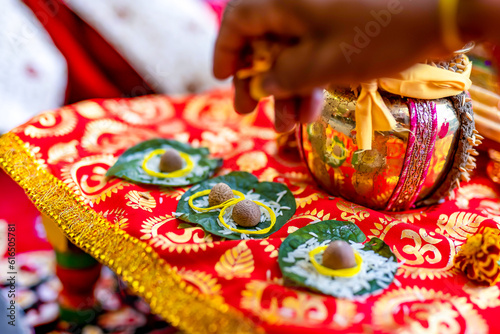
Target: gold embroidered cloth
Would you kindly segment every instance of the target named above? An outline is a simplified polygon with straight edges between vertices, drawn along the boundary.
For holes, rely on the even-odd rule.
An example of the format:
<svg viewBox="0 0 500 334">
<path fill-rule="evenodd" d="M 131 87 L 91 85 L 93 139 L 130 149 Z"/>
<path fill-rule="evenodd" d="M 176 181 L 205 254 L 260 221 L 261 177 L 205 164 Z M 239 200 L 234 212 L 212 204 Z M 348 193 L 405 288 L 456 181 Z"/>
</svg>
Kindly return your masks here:
<svg viewBox="0 0 500 334">
<path fill-rule="evenodd" d="M 256 114 L 244 117 L 233 112 L 231 92 L 213 92 L 205 95 L 173 98 L 161 96 L 151 96 L 132 99 L 92 100 L 43 113 L 0 138 L 0 162 L 3 169 L 22 186 L 40 210 L 51 217 L 74 243 L 122 276 L 132 289 L 147 300 L 154 311 L 176 326 L 190 333 L 253 333 L 265 331 L 271 333 L 403 332 L 408 333 L 483 333 L 500 331 L 500 324 L 496 318 L 500 308 L 500 286 L 476 287 L 453 267 L 453 258 L 465 241 L 486 227 L 500 228 L 500 197 L 498 189 L 485 175 L 485 161 L 479 159 L 478 173 L 456 193 L 456 200 L 422 210 L 393 214 L 373 211 L 338 198 L 332 198 L 314 185 L 304 165 L 290 160 L 280 154 L 272 124 L 270 102 L 264 100 Z M 198 227 L 184 223 L 173 217 L 178 201 L 187 188 L 172 189 L 141 186 L 115 179 L 107 180 L 103 175 L 123 151 L 136 143 L 155 137 L 170 138 L 209 148 L 212 154 L 225 158 L 222 174 L 236 169 L 251 172 L 261 180 L 287 183 L 296 198 L 298 212 L 279 232 L 267 240 L 223 241 Z M 397 282 L 381 294 L 362 301 L 341 300 L 285 285 L 277 262 L 278 250 L 284 237 L 307 224 L 330 219 L 355 222 L 367 236 L 376 236 L 388 243 L 402 264 L 396 276 Z"/>
</svg>

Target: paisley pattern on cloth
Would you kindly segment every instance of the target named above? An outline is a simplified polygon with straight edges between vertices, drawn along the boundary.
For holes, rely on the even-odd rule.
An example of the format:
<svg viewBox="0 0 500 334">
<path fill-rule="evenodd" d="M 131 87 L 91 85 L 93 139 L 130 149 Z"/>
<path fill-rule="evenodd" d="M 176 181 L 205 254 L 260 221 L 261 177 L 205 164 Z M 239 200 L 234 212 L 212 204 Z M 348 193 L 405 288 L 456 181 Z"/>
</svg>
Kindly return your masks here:
<svg viewBox="0 0 500 334">
<path fill-rule="evenodd" d="M 186 332 L 207 331 L 223 332 L 230 330 L 252 333 L 262 330 L 268 333 L 354 333 L 372 330 L 376 332 L 441 333 L 444 328 L 452 333 L 484 333 L 500 331 L 496 316 L 500 310 L 500 286 L 477 287 L 453 267 L 453 258 L 465 241 L 486 227 L 500 228 L 500 188 L 486 176 L 487 156 L 478 158 L 478 168 L 471 180 L 456 191 L 456 199 L 439 205 L 400 213 L 377 212 L 329 195 L 315 185 L 303 164 L 280 151 L 272 125 L 272 106 L 269 100 L 261 102 L 257 113 L 242 117 L 232 110 L 232 92 L 217 91 L 204 95 L 171 98 L 160 96 L 143 97 L 138 100 L 97 100 L 83 102 L 40 116 L 0 138 L 0 157 L 3 167 L 11 176 L 22 175 L 18 180 L 39 207 L 58 219 L 66 234 L 77 233 L 73 236 L 75 243 L 96 242 L 85 248 L 95 256 L 98 246 L 101 261 L 119 273 L 135 292 L 146 298 L 153 310 Z M 173 217 L 178 201 L 187 188 L 160 188 L 140 186 L 121 180 L 105 178 L 105 172 L 128 147 L 154 137 L 170 138 L 209 148 L 214 155 L 225 159 L 220 175 L 235 170 L 249 171 L 261 180 L 286 183 L 296 198 L 297 212 L 282 229 L 265 240 L 226 241 Z M 369 237 L 376 236 L 386 242 L 402 264 L 392 285 L 382 293 L 362 301 L 343 300 L 286 286 L 277 263 L 278 250 L 284 238 L 301 227 L 322 220 L 341 220 L 353 222 Z M 137 122 L 153 115 L 159 122 Z M 37 189 L 52 189 L 42 195 Z M 54 184 L 57 189 L 43 187 Z M 115 245 L 106 240 L 120 241 Z"/>
</svg>

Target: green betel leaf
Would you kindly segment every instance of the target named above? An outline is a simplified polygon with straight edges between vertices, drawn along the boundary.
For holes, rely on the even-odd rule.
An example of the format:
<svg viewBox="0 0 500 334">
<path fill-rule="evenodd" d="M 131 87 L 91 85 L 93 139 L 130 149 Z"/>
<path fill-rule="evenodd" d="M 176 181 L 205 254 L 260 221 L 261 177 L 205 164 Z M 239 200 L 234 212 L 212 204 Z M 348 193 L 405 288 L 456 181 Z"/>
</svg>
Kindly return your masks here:
<svg viewBox="0 0 500 334">
<path fill-rule="evenodd" d="M 220 225 L 217 220 L 221 210 L 209 212 L 201 212 L 193 210 L 189 205 L 188 201 L 191 196 L 199 192 L 210 189 L 217 183 L 224 183 L 230 186 L 232 190 L 237 190 L 244 194 L 247 199 L 254 199 L 257 195 L 260 199 L 256 200 L 267 205 L 271 202 L 276 202 L 280 196 L 279 206 L 285 209 L 280 209 L 281 215 L 276 215 L 276 222 L 272 229 L 266 234 L 249 234 L 248 237 L 259 239 L 266 238 L 280 229 L 293 215 L 296 209 L 295 199 L 286 185 L 273 182 L 259 182 L 255 176 L 246 172 L 232 172 L 232 173 L 205 181 L 193 187 L 183 195 L 178 204 L 177 213 L 182 214 L 178 217 L 182 220 L 200 225 L 207 231 L 213 234 L 229 239 L 237 240 L 243 238 L 240 233 L 231 231 Z M 270 226 L 270 220 L 259 223 L 256 227 L 248 228 L 237 226 L 239 230 L 249 230 L 264 229 Z"/>
<path fill-rule="evenodd" d="M 362 245 L 366 240 L 364 233 L 353 223 L 329 220 L 309 225 L 294 232 L 285 239 L 280 248 L 278 261 L 283 275 L 290 283 L 310 288 L 316 291 L 337 297 L 350 298 L 371 294 L 386 287 L 393 281 L 397 266 L 397 259 L 385 242 L 378 238 L 374 238 Z M 362 268 L 359 274 L 351 277 L 331 277 L 320 274 L 309 261 L 309 252 L 320 246 L 325 246 L 336 240 L 343 240 L 351 243 L 354 249 L 357 249 L 363 260 Z M 315 259 L 321 264 L 320 257 Z"/>
<path fill-rule="evenodd" d="M 209 158 L 209 152 L 207 148 L 194 148 L 188 144 L 166 139 L 155 139 L 142 142 L 132 147 L 123 153 L 115 164 L 107 171 L 106 176 L 122 178 L 137 183 L 171 187 L 191 185 L 205 180 L 212 176 L 215 172 L 222 164 L 222 159 L 213 159 Z M 194 166 L 190 172 L 181 177 L 158 177 L 148 174 L 143 167 L 143 163 L 146 157 L 152 152 L 159 149 L 168 149 L 170 148 L 188 154 Z M 159 166 L 160 156 L 158 155 L 150 159 L 147 166 L 150 170 L 159 173 Z"/>
</svg>

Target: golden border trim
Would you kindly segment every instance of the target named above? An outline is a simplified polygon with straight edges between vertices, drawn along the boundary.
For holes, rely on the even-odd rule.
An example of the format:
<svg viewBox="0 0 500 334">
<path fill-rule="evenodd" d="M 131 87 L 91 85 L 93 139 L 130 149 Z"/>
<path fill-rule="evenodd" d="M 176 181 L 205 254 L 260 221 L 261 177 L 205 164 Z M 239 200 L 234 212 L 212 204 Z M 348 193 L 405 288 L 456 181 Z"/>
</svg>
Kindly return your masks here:
<svg viewBox="0 0 500 334">
<path fill-rule="evenodd" d="M 241 312 L 222 301 L 201 293 L 179 276 L 174 269 L 145 242 L 133 237 L 109 222 L 86 205 L 62 182 L 38 164 L 33 156 L 26 148 L 23 141 L 12 132 L 0 136 L 0 167 L 21 186 L 38 209 L 52 219 L 60 228 L 70 241 L 121 276 L 133 291 L 149 303 L 153 312 L 161 316 L 174 326 L 188 333 L 263 333 L 264 331 L 244 316 Z"/>
</svg>

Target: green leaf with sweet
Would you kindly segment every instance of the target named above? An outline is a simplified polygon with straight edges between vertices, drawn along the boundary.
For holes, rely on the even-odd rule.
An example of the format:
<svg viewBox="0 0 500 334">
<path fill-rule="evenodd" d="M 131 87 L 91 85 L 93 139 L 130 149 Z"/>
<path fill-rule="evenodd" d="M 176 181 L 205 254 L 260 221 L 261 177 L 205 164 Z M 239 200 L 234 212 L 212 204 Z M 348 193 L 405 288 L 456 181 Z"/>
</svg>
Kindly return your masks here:
<svg viewBox="0 0 500 334">
<path fill-rule="evenodd" d="M 329 220 L 308 225 L 298 230 L 291 234 L 285 239 L 280 247 L 278 259 L 279 265 L 284 277 L 291 282 L 299 286 L 303 286 L 318 291 L 317 289 L 305 283 L 307 278 L 285 269 L 295 265 L 295 263 L 291 263 L 284 260 L 292 252 L 312 238 L 316 238 L 319 243 L 329 240 L 333 241 L 337 240 L 352 241 L 356 243 L 362 243 L 366 241 L 366 236 L 355 223 L 340 221 Z M 397 263 L 397 258 L 392 252 L 389 246 L 382 240 L 378 238 L 373 238 L 364 244 L 362 250 L 367 251 L 371 250 L 379 255 Z M 356 295 L 365 295 L 374 292 L 383 288 L 378 284 L 376 280 L 368 281 L 371 289 L 364 289 L 356 293 Z"/>
<path fill-rule="evenodd" d="M 276 201 L 279 197 L 278 193 L 286 192 L 281 198 L 279 205 L 290 208 L 282 210 L 283 216 L 276 216 L 276 222 L 272 229 L 266 234 L 249 234 L 249 237 L 259 239 L 265 238 L 273 234 L 286 224 L 295 212 L 296 208 L 295 198 L 286 185 L 280 183 L 270 182 L 259 182 L 255 176 L 246 172 L 233 172 L 226 175 L 214 178 L 206 181 L 192 188 L 185 193 L 180 200 L 176 212 L 183 214 L 177 218 L 182 220 L 200 225 L 207 231 L 211 233 L 225 238 L 234 240 L 241 239 L 241 234 L 237 232 L 233 232 L 230 234 L 225 234 L 220 231 L 231 231 L 218 224 L 217 220 L 220 213 L 219 210 L 211 212 L 201 212 L 193 210 L 190 206 L 187 199 L 192 195 L 205 190 L 210 189 L 217 183 L 224 183 L 231 187 L 232 190 L 236 190 L 246 194 L 253 189 L 253 193 L 258 194 L 264 202 Z M 270 221 L 267 221 L 259 223 L 256 227 L 248 228 L 237 226 L 241 230 L 254 230 L 257 228 L 264 229 L 270 226 Z"/>
<path fill-rule="evenodd" d="M 142 142 L 130 148 L 123 153 L 112 167 L 106 173 L 106 177 L 116 177 L 137 183 L 171 187 L 192 185 L 203 181 L 213 176 L 216 170 L 222 166 L 222 159 L 213 159 L 209 157 L 209 152 L 207 148 L 195 148 L 185 143 L 167 139 L 154 139 Z M 194 165 L 193 169 L 184 176 L 178 177 L 158 177 L 148 174 L 143 167 L 143 163 L 147 156 L 155 150 L 170 148 L 188 154 Z M 150 159 L 146 168 L 158 173 L 160 172 L 159 167 L 160 157 L 159 155 Z"/>
</svg>

